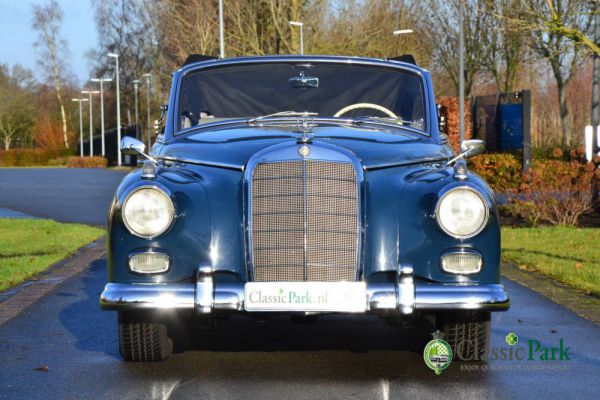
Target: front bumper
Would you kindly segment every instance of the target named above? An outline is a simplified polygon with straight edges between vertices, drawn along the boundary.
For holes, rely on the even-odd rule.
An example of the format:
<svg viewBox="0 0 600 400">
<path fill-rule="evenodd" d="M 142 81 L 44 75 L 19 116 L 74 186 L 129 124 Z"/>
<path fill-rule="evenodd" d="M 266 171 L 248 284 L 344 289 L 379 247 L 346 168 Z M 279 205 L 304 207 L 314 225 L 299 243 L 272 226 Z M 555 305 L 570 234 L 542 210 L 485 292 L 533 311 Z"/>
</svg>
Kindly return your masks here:
<svg viewBox="0 0 600 400">
<path fill-rule="evenodd" d="M 410 314 L 415 310 L 433 311 L 438 310 L 460 310 L 503 311 L 508 310 L 510 303 L 508 296 L 501 284 L 467 285 L 414 282 L 412 267 L 401 267 L 395 283 L 367 284 L 367 311 L 386 311 L 395 310 L 402 314 Z M 216 310 L 244 311 L 244 283 L 214 284 L 210 269 L 199 268 L 197 283 L 175 284 L 134 284 L 108 283 L 100 297 L 100 306 L 104 310 L 159 309 L 181 309 L 194 310 L 199 314 L 208 314 Z"/>
</svg>

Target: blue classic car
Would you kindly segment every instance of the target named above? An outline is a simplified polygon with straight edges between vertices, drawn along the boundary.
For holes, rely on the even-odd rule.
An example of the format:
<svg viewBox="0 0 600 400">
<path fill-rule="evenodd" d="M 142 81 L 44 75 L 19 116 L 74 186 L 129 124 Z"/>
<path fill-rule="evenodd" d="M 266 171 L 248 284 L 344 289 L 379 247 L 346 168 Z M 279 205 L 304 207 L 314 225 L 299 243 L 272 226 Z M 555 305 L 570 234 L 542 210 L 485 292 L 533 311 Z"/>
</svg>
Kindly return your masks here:
<svg viewBox="0 0 600 400">
<path fill-rule="evenodd" d="M 102 309 L 119 311 L 119 352 L 127 361 L 153 361 L 165 359 L 186 340 L 185 326 L 201 320 L 217 320 L 238 313 L 264 318 L 280 314 L 313 319 L 325 313 L 375 314 L 393 322 L 423 322 L 442 332 L 460 360 L 480 360 L 488 349 L 490 312 L 508 310 L 509 300 L 500 280 L 500 229 L 493 191 L 481 178 L 467 169 L 465 157 L 484 151 L 481 140 L 463 141 L 460 155 L 453 153 L 440 129 L 430 74 L 410 62 L 350 57 L 304 56 L 272 56 L 222 59 L 195 56 L 174 74 L 163 130 L 147 155 L 141 141 L 124 137 L 120 151 L 145 157 L 142 167 L 125 177 L 118 188 L 109 215 L 108 267 L 109 281 L 99 299 Z"/>
</svg>

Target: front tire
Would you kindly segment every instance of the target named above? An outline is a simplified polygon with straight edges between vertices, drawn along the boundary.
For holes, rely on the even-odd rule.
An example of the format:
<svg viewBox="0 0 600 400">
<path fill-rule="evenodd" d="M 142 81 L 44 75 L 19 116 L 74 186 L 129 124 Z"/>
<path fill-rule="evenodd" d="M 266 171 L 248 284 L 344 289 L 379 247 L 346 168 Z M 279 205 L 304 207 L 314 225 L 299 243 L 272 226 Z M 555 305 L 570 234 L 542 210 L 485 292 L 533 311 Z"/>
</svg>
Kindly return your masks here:
<svg viewBox="0 0 600 400">
<path fill-rule="evenodd" d="M 160 322 L 153 319 L 151 315 L 136 315 L 125 312 L 119 312 L 119 352 L 125 361 L 136 362 L 147 362 L 162 361 L 168 358 L 173 350 L 173 340 L 169 338 L 166 324 Z"/>
<path fill-rule="evenodd" d="M 453 353 L 453 357 L 456 361 L 471 362 L 476 362 L 485 361 L 488 355 L 490 338 L 490 312 L 458 312 L 456 313 L 445 313 L 441 315 L 441 329 L 444 335 L 444 340 L 451 346 Z"/>
</svg>

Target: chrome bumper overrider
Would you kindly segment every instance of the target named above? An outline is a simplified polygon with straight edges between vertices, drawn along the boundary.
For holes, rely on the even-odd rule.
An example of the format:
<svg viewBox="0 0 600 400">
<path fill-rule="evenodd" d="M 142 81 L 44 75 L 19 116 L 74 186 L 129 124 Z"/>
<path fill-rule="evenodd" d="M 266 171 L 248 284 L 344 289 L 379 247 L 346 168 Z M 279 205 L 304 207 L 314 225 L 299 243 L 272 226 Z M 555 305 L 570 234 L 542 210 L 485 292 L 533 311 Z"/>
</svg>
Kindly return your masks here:
<svg viewBox="0 0 600 400">
<path fill-rule="evenodd" d="M 509 308 L 510 302 L 502 284 L 464 285 L 460 284 L 414 283 L 412 267 L 400 267 L 396 283 L 367 284 L 367 311 L 397 310 L 401 314 L 409 314 L 416 310 L 461 310 L 504 311 Z M 100 297 L 100 307 L 107 310 L 152 309 L 187 309 L 194 310 L 199 314 L 207 314 L 215 310 L 244 311 L 244 283 L 214 284 L 210 270 L 206 268 L 199 268 L 197 284 L 134 284 L 108 283 Z"/>
</svg>

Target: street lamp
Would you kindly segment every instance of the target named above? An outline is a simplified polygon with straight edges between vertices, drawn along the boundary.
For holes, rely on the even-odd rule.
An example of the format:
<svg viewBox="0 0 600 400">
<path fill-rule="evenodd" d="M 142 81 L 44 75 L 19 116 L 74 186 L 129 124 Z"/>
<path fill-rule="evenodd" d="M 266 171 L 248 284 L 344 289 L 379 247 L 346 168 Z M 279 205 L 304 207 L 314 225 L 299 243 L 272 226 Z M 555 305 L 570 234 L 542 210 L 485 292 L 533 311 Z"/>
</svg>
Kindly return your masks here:
<svg viewBox="0 0 600 400">
<path fill-rule="evenodd" d="M 459 0 L 459 145 L 461 145 L 464 139 L 465 133 L 465 126 L 464 103 L 464 29 L 463 25 L 464 7 L 463 1 Z"/>
<path fill-rule="evenodd" d="M 120 166 L 122 165 L 122 156 L 119 148 L 121 140 L 121 130 L 120 109 L 120 105 L 119 82 L 119 55 L 114 53 L 108 53 L 108 56 L 114 58 L 116 63 L 116 95 L 117 117 L 117 165 Z"/>
<path fill-rule="evenodd" d="M 151 79 L 152 75 L 150 73 L 142 74 L 142 78 L 146 78 L 147 90 L 147 128 L 146 126 L 147 134 L 146 136 L 147 140 L 147 148 L 150 149 L 151 145 L 151 139 L 150 141 L 151 133 L 151 128 L 150 107 L 151 85 Z"/>
<path fill-rule="evenodd" d="M 222 0 L 219 0 L 218 6 L 219 16 L 219 40 L 220 50 L 219 54 L 221 59 L 225 58 L 224 41 L 224 32 L 223 11 L 223 4 Z"/>
<path fill-rule="evenodd" d="M 80 135 L 80 156 L 83 157 L 83 132 L 82 111 L 82 102 L 84 102 L 88 101 L 88 99 L 82 98 L 78 98 L 76 99 L 72 99 L 73 102 L 78 102 L 79 104 L 79 115 Z"/>
<path fill-rule="evenodd" d="M 303 22 L 293 21 L 288 21 L 289 25 L 294 26 L 296 26 L 300 28 L 300 54 L 304 55 L 303 36 Z"/>
<path fill-rule="evenodd" d="M 92 99 L 92 95 L 97 93 L 98 95 L 99 91 L 94 91 L 84 90 L 80 92 L 83 94 L 88 94 L 89 96 L 89 125 L 90 143 L 89 154 L 91 158 L 93 155 L 93 120 L 92 103 L 93 105 Z"/>
<path fill-rule="evenodd" d="M 392 32 L 394 36 L 400 37 L 402 35 L 407 34 L 411 34 L 415 32 L 411 29 L 400 29 Z"/>
<path fill-rule="evenodd" d="M 90 80 L 93 82 L 99 82 L 100 84 L 101 111 L 101 154 L 104 158 L 105 154 L 105 135 L 104 114 L 103 91 L 103 82 L 111 82 L 113 78 L 94 78 Z"/>
<path fill-rule="evenodd" d="M 141 81 L 136 79 L 131 82 L 134 84 L 134 93 L 135 113 L 135 129 L 136 139 L 139 139 L 139 128 L 138 107 L 138 92 L 139 84 Z"/>
</svg>

